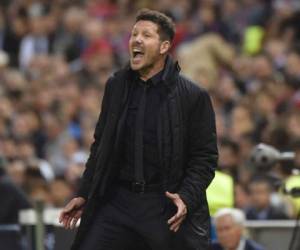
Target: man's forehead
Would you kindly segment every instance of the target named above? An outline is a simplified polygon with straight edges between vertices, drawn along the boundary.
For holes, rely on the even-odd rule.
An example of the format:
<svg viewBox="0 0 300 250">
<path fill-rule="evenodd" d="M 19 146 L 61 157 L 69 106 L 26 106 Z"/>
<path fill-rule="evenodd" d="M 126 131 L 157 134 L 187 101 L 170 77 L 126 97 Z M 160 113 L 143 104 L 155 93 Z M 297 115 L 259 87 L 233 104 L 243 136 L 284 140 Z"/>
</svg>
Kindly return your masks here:
<svg viewBox="0 0 300 250">
<path fill-rule="evenodd" d="M 157 31 L 158 29 L 158 25 L 155 23 L 151 21 L 145 20 L 141 20 L 137 22 L 134 25 L 132 30 L 139 30 L 146 29 L 144 30 L 148 29 Z"/>
<path fill-rule="evenodd" d="M 219 224 L 223 225 L 225 224 L 228 225 L 234 225 L 235 223 L 231 215 L 229 214 L 225 214 L 216 219 L 216 224 L 221 225 Z"/>
</svg>

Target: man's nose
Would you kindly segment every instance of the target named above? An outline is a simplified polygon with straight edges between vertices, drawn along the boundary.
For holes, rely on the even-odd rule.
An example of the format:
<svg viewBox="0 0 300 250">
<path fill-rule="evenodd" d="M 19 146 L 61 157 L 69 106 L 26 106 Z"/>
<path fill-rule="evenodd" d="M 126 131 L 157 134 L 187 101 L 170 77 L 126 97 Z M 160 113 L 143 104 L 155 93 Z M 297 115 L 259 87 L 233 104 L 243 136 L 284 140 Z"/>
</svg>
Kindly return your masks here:
<svg viewBox="0 0 300 250">
<path fill-rule="evenodd" d="M 142 36 L 138 34 L 138 36 L 137 34 L 134 38 L 134 42 L 139 43 L 143 42 L 142 41 Z"/>
</svg>

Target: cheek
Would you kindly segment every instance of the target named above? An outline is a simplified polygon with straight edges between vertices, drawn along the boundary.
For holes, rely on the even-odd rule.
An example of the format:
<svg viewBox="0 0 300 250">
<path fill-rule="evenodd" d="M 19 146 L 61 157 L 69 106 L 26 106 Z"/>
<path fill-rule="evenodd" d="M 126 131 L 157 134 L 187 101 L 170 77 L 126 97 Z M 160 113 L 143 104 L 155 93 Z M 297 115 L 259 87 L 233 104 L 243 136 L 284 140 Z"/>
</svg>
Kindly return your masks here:
<svg viewBox="0 0 300 250">
<path fill-rule="evenodd" d="M 152 46 L 150 50 L 149 48 L 149 55 L 148 53 L 150 59 L 156 60 L 160 54 L 160 52 L 159 47 L 155 46 L 153 46 L 153 48 Z"/>
<path fill-rule="evenodd" d="M 241 232 L 238 230 L 234 230 L 232 233 L 232 237 L 234 240 L 236 244 L 240 241 L 240 239 L 242 236 L 242 232 Z"/>
<path fill-rule="evenodd" d="M 128 42 L 128 48 L 130 49 L 131 46 L 133 42 L 131 38 L 130 38 Z"/>
<path fill-rule="evenodd" d="M 155 54 L 159 53 L 160 49 L 160 48 L 159 44 L 155 41 L 150 41 L 145 44 L 145 45 L 148 51 L 152 53 L 150 54 Z"/>
</svg>

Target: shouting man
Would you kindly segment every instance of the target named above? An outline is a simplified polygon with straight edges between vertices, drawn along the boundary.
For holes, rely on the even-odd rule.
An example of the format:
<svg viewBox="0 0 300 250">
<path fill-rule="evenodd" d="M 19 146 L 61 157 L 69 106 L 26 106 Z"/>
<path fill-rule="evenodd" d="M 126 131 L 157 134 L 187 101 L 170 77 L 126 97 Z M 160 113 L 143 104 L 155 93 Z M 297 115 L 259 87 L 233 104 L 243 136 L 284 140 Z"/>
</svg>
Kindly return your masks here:
<svg viewBox="0 0 300 250">
<path fill-rule="evenodd" d="M 158 250 L 176 249 L 181 250 L 207 250 L 209 243 L 209 213 L 206 198 L 206 189 L 213 178 L 218 156 L 216 142 L 215 119 L 210 97 L 206 91 L 179 74 L 180 69 L 178 64 L 173 62 L 169 54 L 175 32 L 174 24 L 170 18 L 158 11 L 142 10 L 137 16 L 129 39 L 130 62 L 128 66 L 115 73 L 107 82 L 100 115 L 94 134 L 95 138 L 77 196 L 68 203 L 60 215 L 60 220 L 66 228 L 73 228 L 80 217 L 81 223 L 72 249 L 91 250 L 149 249 Z"/>
</svg>

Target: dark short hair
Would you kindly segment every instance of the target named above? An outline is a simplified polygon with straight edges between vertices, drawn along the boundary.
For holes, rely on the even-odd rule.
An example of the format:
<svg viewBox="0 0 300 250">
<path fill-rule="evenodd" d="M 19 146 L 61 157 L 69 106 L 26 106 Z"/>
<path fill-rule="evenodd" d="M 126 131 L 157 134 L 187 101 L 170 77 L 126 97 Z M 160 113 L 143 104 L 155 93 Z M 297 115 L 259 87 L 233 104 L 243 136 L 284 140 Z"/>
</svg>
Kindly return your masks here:
<svg viewBox="0 0 300 250">
<path fill-rule="evenodd" d="M 226 147 L 231 149 L 233 153 L 237 155 L 240 151 L 238 143 L 234 141 L 227 137 L 224 137 L 220 139 L 220 142 L 221 146 Z"/>
<path fill-rule="evenodd" d="M 158 32 L 161 40 L 163 41 L 168 40 L 172 43 L 175 33 L 175 27 L 174 23 L 171 18 L 166 15 L 165 14 L 158 11 L 147 9 L 143 9 L 138 12 L 138 13 L 136 17 L 136 22 L 141 21 L 150 21 L 158 25 Z"/>
<path fill-rule="evenodd" d="M 254 175 L 250 178 L 249 183 L 251 185 L 262 184 L 266 184 L 269 190 L 273 190 L 274 186 L 273 187 L 272 182 L 276 181 L 272 178 L 272 177 L 265 174 L 260 174 L 258 173 Z"/>
</svg>

